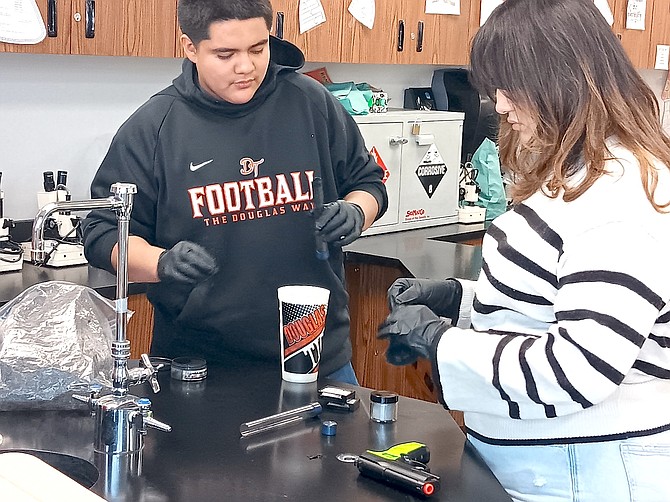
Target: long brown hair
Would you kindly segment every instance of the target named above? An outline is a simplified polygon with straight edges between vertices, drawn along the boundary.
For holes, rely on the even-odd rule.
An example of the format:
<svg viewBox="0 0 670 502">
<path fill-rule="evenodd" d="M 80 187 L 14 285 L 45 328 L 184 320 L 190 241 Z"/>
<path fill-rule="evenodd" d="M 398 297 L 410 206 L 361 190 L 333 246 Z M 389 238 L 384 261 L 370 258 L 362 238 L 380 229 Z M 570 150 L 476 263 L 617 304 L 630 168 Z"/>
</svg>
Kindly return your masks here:
<svg viewBox="0 0 670 502">
<path fill-rule="evenodd" d="M 523 200 L 540 190 L 550 197 L 557 197 L 562 193 L 564 201 L 572 201 L 582 194 L 606 171 L 605 162 L 609 160 L 606 139 L 615 136 L 639 161 L 642 180 L 647 197 L 657 211 L 661 212 L 670 208 L 670 201 L 657 202 L 653 199 L 659 176 L 654 163 L 657 159 L 670 170 L 670 140 L 662 131 L 656 98 L 631 63 L 621 44 L 591 0 L 505 0 L 492 14 L 474 38 L 471 50 L 471 77 L 475 86 L 493 99 L 498 88 L 534 119 L 537 127 L 531 140 L 522 145 L 516 132 L 502 120 L 499 138 L 501 164 L 512 172 L 515 182 L 511 188 L 514 201 Z M 586 169 L 584 179 L 576 186 L 567 183 L 569 177 L 582 168 Z"/>
</svg>

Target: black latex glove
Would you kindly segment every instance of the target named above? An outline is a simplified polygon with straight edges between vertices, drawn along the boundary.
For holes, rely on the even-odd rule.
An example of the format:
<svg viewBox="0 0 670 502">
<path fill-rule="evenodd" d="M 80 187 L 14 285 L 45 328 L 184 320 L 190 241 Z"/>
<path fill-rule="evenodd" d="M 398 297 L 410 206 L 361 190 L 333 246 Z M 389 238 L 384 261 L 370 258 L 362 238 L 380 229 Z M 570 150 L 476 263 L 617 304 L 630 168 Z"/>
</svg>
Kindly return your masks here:
<svg viewBox="0 0 670 502">
<path fill-rule="evenodd" d="M 187 285 L 193 287 L 217 272 L 218 268 L 216 261 L 203 247 L 195 243 L 188 241 L 180 241 L 171 248 L 162 252 L 158 260 L 158 267 L 157 265 L 158 276 L 161 282 L 168 282 L 183 285 Z"/>
<path fill-rule="evenodd" d="M 377 338 L 389 340 L 389 346 L 386 353 L 386 360 L 393 365 L 404 365 L 414 363 L 420 357 L 434 360 L 437 346 L 442 335 L 452 324 L 440 318 L 427 307 L 422 305 L 399 305 L 391 313 L 380 327 Z"/>
<path fill-rule="evenodd" d="M 395 281 L 388 290 L 387 294 L 390 310 L 394 309 L 400 305 L 424 305 L 428 307 L 438 316 L 450 318 L 454 326 L 457 322 L 462 295 L 462 285 L 456 279 L 437 280 L 405 278 L 400 278 Z"/>
<path fill-rule="evenodd" d="M 365 219 L 365 216 L 361 207 L 356 204 L 341 200 L 325 204 L 321 213 L 315 222 L 316 231 L 318 236 L 325 241 L 338 246 L 344 246 L 351 243 L 361 235 Z"/>
</svg>

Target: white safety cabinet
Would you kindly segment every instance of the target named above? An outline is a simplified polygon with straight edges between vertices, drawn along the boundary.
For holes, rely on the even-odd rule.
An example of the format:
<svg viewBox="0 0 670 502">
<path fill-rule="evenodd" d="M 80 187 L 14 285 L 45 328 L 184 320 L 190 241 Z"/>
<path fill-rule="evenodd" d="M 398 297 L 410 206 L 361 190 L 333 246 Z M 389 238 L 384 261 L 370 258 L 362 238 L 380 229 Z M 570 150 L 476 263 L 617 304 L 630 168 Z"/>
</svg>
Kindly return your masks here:
<svg viewBox="0 0 670 502">
<path fill-rule="evenodd" d="M 459 180 L 463 122 L 464 114 L 459 112 L 399 110 L 354 117 L 369 149 L 385 171 L 385 180 L 389 201 L 388 209 L 384 216 L 374 223 L 363 235 L 370 235 L 457 222 Z"/>
</svg>

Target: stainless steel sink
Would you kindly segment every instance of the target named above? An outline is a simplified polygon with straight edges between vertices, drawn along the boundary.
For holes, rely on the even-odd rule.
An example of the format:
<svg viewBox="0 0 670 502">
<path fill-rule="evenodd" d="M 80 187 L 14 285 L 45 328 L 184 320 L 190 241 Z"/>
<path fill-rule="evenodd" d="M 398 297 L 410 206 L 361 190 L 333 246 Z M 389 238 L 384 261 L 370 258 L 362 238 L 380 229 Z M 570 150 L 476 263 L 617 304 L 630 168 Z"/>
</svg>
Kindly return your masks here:
<svg viewBox="0 0 670 502">
<path fill-rule="evenodd" d="M 92 487 L 97 481 L 99 477 L 99 470 L 90 462 L 81 458 L 66 454 L 41 450 L 23 449 L 9 449 L 7 450 L 0 450 L 0 454 L 13 452 L 16 453 L 23 453 L 33 455 L 78 483 L 88 489 Z"/>
</svg>

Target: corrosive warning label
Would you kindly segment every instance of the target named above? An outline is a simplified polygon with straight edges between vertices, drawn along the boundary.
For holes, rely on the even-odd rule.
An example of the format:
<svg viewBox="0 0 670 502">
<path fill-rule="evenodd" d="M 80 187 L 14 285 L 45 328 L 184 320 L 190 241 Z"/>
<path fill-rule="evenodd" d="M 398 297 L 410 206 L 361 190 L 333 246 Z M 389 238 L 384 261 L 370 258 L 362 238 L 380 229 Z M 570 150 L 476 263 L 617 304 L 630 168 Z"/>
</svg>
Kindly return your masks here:
<svg viewBox="0 0 670 502">
<path fill-rule="evenodd" d="M 416 174 L 418 178 L 429 198 L 433 196 L 437 187 L 447 172 L 447 167 L 435 144 L 432 144 L 424 156 L 417 169 Z"/>
</svg>

